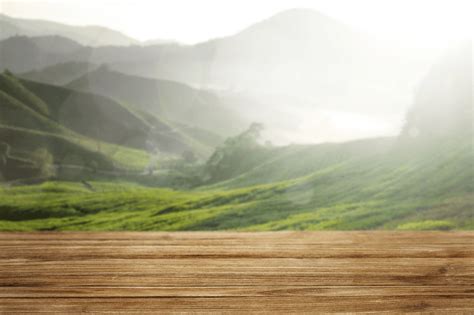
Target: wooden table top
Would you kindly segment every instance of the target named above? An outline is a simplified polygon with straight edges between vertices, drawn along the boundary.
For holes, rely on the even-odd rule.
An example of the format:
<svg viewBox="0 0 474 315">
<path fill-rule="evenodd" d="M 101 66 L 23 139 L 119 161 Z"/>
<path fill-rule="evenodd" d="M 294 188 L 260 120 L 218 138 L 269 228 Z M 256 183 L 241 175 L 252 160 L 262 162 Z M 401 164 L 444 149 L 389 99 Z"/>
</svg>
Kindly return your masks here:
<svg viewBox="0 0 474 315">
<path fill-rule="evenodd" d="M 461 314 L 474 314 L 474 232 L 278 232 L 252 233 L 202 232 L 156 233 L 46 233 L 0 233 L 0 313 L 58 312 L 63 313 L 90 312 L 158 313 L 189 312 L 215 313 L 229 312 L 246 313 L 253 312 L 284 313 L 307 312 L 317 313 L 338 312 L 429 312 Z"/>
</svg>

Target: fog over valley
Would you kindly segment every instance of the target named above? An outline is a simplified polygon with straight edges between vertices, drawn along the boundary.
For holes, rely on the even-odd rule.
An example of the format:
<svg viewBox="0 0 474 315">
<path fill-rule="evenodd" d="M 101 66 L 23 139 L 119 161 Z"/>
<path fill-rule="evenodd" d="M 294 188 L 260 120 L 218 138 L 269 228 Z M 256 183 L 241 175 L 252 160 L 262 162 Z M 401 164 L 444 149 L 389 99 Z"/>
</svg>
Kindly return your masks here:
<svg viewBox="0 0 474 315">
<path fill-rule="evenodd" d="M 267 127 L 264 137 L 275 143 L 318 143 L 330 141 L 342 141 L 370 137 L 394 135 L 400 131 L 404 115 L 413 102 L 413 97 L 418 83 L 439 54 L 437 50 L 429 53 L 406 42 L 383 40 L 355 29 L 342 22 L 311 9 L 292 9 L 272 16 L 233 35 L 193 45 L 181 45 L 174 42 L 142 46 L 115 31 L 78 28 L 80 32 L 70 26 L 64 27 L 48 22 L 19 20 L 4 16 L 0 20 L 9 26 L 2 29 L 4 39 L 8 34 L 42 36 L 29 38 L 21 37 L 8 38 L 1 43 L 2 55 L 2 68 L 18 73 L 41 72 L 47 67 L 70 62 L 85 62 L 97 65 L 107 65 L 108 69 L 141 77 L 181 82 L 201 90 L 208 90 L 223 100 L 223 106 L 231 106 L 234 111 L 249 122 L 260 121 Z M 26 64 L 16 52 L 19 48 L 28 58 Z M 65 38 L 70 34 L 75 42 Z"/>
<path fill-rule="evenodd" d="M 474 184 L 472 48 L 472 1 L 291 0 L 222 2 L 207 0 L 195 2 L 80 0 L 62 1 L 11 0 L 0 3 L 0 230 L 227 230 L 252 231 L 275 230 L 354 230 L 377 229 L 410 230 L 474 230 Z"/>
</svg>

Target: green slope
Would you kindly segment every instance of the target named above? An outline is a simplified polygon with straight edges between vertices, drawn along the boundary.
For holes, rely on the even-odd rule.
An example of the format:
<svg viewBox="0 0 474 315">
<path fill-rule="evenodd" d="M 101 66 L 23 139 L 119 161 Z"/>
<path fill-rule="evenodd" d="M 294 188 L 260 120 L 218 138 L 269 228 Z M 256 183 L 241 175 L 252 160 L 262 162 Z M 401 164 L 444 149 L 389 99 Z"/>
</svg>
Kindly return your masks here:
<svg viewBox="0 0 474 315">
<path fill-rule="evenodd" d="M 19 80 L 9 73 L 2 73 L 0 77 L 0 143 L 3 147 L 8 148 L 8 153 L 0 151 L 0 179 L 11 180 L 33 177 L 37 175 L 34 165 L 34 155 L 37 150 L 44 149 L 52 156 L 54 165 L 88 166 L 92 165 L 97 169 L 104 171 L 111 171 L 117 166 L 123 168 L 142 169 L 147 165 L 149 158 L 145 152 L 111 144 L 88 138 L 69 129 L 54 119 L 55 107 L 48 105 L 24 86 Z M 19 170 L 16 177 L 13 169 Z M 100 153 L 97 149 L 97 145 L 101 147 Z"/>
<path fill-rule="evenodd" d="M 370 157 L 379 157 L 393 150 L 396 142 L 396 138 L 381 138 L 379 139 L 359 140 L 346 143 L 330 143 L 318 145 L 292 145 L 285 147 L 280 147 L 269 149 L 267 155 L 269 157 L 258 163 L 255 164 L 231 179 L 225 180 L 211 186 L 213 188 L 221 188 L 226 189 L 265 184 L 303 177 L 315 172 L 324 170 L 326 167 L 328 172 L 337 165 Z"/>
<path fill-rule="evenodd" d="M 95 192 L 87 191 L 79 184 L 53 183 L 30 187 L 5 189 L 3 193 L 19 197 L 3 199 L 0 209 L 8 209 L 3 215 L 2 229 L 147 230 L 265 230 L 297 229 L 311 230 L 388 229 L 405 228 L 473 229 L 474 186 L 473 182 L 474 158 L 470 144 L 452 143 L 449 152 L 441 153 L 436 150 L 394 154 L 388 151 L 382 158 L 367 155 L 344 161 L 338 160 L 339 152 L 328 153 L 326 148 L 321 148 L 329 159 L 334 158 L 334 163 L 320 163 L 320 168 L 304 176 L 280 182 L 222 191 L 211 188 L 200 191 L 179 192 L 159 189 L 147 189 L 137 186 L 94 183 Z M 64 190 L 68 187 L 83 191 L 80 195 Z M 39 192 L 48 197 L 43 200 L 36 198 Z M 312 150 L 319 150 L 317 145 Z"/>
<path fill-rule="evenodd" d="M 89 167 L 94 165 L 103 171 L 109 171 L 112 164 L 120 169 L 134 171 L 143 171 L 150 161 L 150 154 L 144 151 L 150 142 L 164 154 L 171 155 L 181 154 L 186 151 L 192 151 L 198 156 L 204 157 L 210 154 L 212 138 L 204 143 L 199 140 L 203 136 L 193 137 L 162 121 L 155 116 L 129 106 L 123 105 L 105 97 L 71 90 L 56 86 L 31 81 L 21 80 L 8 72 L 0 74 L 0 107 L 1 111 L 0 122 L 7 130 L 0 137 L 6 145 L 13 148 L 12 156 L 8 158 L 9 165 L 2 165 L 1 173 L 5 174 L 9 168 L 8 180 L 26 178 L 22 175 L 15 179 L 12 163 L 19 164 L 17 152 L 26 152 L 21 156 L 25 161 L 25 166 L 31 166 L 34 151 L 43 148 L 53 155 L 55 165 L 70 164 L 76 167 Z M 69 147 L 74 147 L 65 159 L 63 150 L 67 151 Z M 107 160 L 108 166 L 102 169 L 102 160 Z M 90 156 L 91 152 L 96 152 L 94 160 Z M 51 139 L 63 139 L 60 141 L 51 141 Z M 78 148 L 83 149 L 82 154 Z"/>
<path fill-rule="evenodd" d="M 33 81 L 45 83 L 55 85 L 64 85 L 84 75 L 88 72 L 97 68 L 97 65 L 92 64 L 87 62 L 75 62 L 71 61 L 73 62 L 68 62 L 56 64 L 39 70 L 34 70 L 20 74 L 18 76 L 25 79 Z"/>
<path fill-rule="evenodd" d="M 15 157 L 21 157 L 26 159 L 30 159 L 33 152 L 38 149 L 45 149 L 52 154 L 55 163 L 62 164 L 80 166 L 85 166 L 89 165 L 99 169 L 111 171 L 114 167 L 112 160 L 100 153 L 89 149 L 81 144 L 81 140 L 70 137 L 33 130 L 26 129 L 15 127 L 0 125 L 0 142 L 7 143 L 11 146 L 10 156 Z"/>
<path fill-rule="evenodd" d="M 196 148 L 195 143 L 175 132 L 173 127 L 158 119 L 144 120 L 143 115 L 139 115 L 131 108 L 106 97 L 41 83 L 23 80 L 22 82 L 25 87 L 37 95 L 48 105 L 51 118 L 68 128 L 87 137 L 107 142 L 137 149 L 146 149 L 148 140 L 155 142 L 159 149 L 165 153 L 180 154 L 187 150 L 196 151 L 203 154 L 203 147 Z"/>
<path fill-rule="evenodd" d="M 129 75 L 110 70 L 105 66 L 95 70 L 66 85 L 70 88 L 95 93 L 113 98 L 119 101 L 133 105 L 156 115 L 165 120 L 177 122 L 189 126 L 203 128 L 227 136 L 239 132 L 246 127 L 247 123 L 240 118 L 238 114 L 221 103 L 218 97 L 209 92 L 195 89 L 180 83 L 169 81 L 152 79 Z"/>
<path fill-rule="evenodd" d="M 39 114 L 45 116 L 49 116 L 49 109 L 47 104 L 45 104 L 43 100 L 38 97 L 33 93 L 23 86 L 23 85 L 14 75 L 7 71 L 3 72 L 5 73 L 0 74 L 0 89 L 14 98 L 23 103 Z"/>
<path fill-rule="evenodd" d="M 45 116 L 40 114 L 13 97 L 2 90 L 0 90 L 0 96 L 1 110 L 0 123 L 29 129 L 38 130 L 49 132 L 56 132 L 60 133 L 64 132 L 64 128 L 49 119 Z"/>
</svg>

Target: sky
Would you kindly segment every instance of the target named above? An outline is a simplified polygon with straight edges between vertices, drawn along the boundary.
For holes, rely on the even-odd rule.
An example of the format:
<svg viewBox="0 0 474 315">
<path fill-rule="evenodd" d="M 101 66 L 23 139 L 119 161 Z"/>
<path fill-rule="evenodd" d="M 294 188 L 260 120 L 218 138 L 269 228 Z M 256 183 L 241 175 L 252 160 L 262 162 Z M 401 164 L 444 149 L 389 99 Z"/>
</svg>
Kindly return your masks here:
<svg viewBox="0 0 474 315">
<path fill-rule="evenodd" d="M 453 41 L 472 36 L 473 24 L 474 1 L 468 0 L 253 0 L 79 0 L 0 0 L 0 12 L 16 17 L 44 19 L 75 25 L 99 25 L 118 30 L 139 40 L 168 39 L 190 44 L 233 34 L 255 23 L 286 9 L 297 8 L 309 8 L 317 10 L 366 32 L 385 37 L 411 37 L 415 40 L 422 37 L 426 42 L 433 43 Z"/>
</svg>

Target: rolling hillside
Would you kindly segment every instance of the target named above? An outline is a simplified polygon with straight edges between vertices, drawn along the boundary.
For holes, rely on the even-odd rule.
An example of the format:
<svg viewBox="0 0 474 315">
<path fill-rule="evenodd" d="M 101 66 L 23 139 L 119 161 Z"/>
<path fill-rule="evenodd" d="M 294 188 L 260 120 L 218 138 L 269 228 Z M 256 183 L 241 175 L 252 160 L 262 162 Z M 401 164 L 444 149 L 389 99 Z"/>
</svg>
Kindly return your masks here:
<svg viewBox="0 0 474 315">
<path fill-rule="evenodd" d="M 171 125 L 145 112 L 138 114 L 131 107 L 123 105 L 107 97 L 31 81 L 23 81 L 24 85 L 42 99 L 49 105 L 52 118 L 72 130 L 88 137 L 115 144 L 144 150 L 148 148 L 150 141 L 160 150 L 166 153 L 179 154 L 187 150 L 195 151 L 199 154 L 206 155 L 210 148 L 182 134 Z"/>
<path fill-rule="evenodd" d="M 176 122 L 192 127 L 206 129 L 212 132 L 227 136 L 237 133 L 246 127 L 248 123 L 239 117 L 237 111 L 222 104 L 217 96 L 210 92 L 194 89 L 181 83 L 137 77 L 110 70 L 107 66 L 103 66 L 98 69 L 90 72 L 68 84 L 68 88 L 94 93 L 110 97 L 124 103 L 132 105 L 149 112 L 165 120 Z"/>
<path fill-rule="evenodd" d="M 51 156 L 50 164 L 70 164 L 64 161 L 72 156 L 79 157 L 88 164 L 104 170 L 114 170 L 113 161 L 101 154 L 81 145 L 81 141 L 86 141 L 62 125 L 50 118 L 50 108 L 39 98 L 24 87 L 19 80 L 9 73 L 0 74 L 0 98 L 1 102 L 0 131 L 0 142 L 2 149 L 0 153 L 1 159 L 0 168 L 1 180 L 11 180 L 41 176 L 41 172 L 45 172 L 43 163 Z"/>
<path fill-rule="evenodd" d="M 162 131 L 165 136 L 183 137 L 194 146 L 194 150 L 201 156 L 206 156 L 210 154 L 213 148 L 222 142 L 225 135 L 236 133 L 246 126 L 243 119 L 239 119 L 233 111 L 220 104 L 219 98 L 210 93 L 193 89 L 185 85 L 177 83 L 137 77 L 123 74 L 109 70 L 104 66 L 99 67 L 90 63 L 76 62 L 66 62 L 41 69 L 16 75 L 29 81 L 54 85 L 68 85 L 68 89 L 82 91 L 90 94 L 101 95 L 107 98 L 111 98 L 125 106 L 136 115 L 155 128 Z"/>
<path fill-rule="evenodd" d="M 75 80 L 98 67 L 99 66 L 85 62 L 66 62 L 49 66 L 45 68 L 31 71 L 19 74 L 18 75 L 22 78 L 33 81 L 49 84 L 62 86 L 74 80 Z"/>
<path fill-rule="evenodd" d="M 375 157 L 368 157 L 332 163 L 313 171 L 306 176 L 280 182 L 237 189 L 218 190 L 214 187 L 202 191 L 184 192 L 145 188 L 127 185 L 105 185 L 98 182 L 92 183 L 97 192 L 89 192 L 78 184 L 64 183 L 51 183 L 20 189 L 5 189 L 2 194 L 13 194 L 15 198 L 1 199 L 1 208 L 8 209 L 0 223 L 1 229 L 117 230 L 268 230 L 324 230 L 388 229 L 474 229 L 474 221 L 471 210 L 474 205 L 472 175 L 473 158 L 471 146 L 457 147 L 445 154 L 434 151 L 412 155 L 401 164 L 398 156 L 386 160 Z M 34 191 L 49 191 L 47 201 L 40 201 L 34 197 Z M 338 153 L 334 152 L 326 158 L 338 157 Z"/>
<path fill-rule="evenodd" d="M 94 182 L 95 192 L 90 192 L 79 184 L 55 182 L 26 188 L 4 189 L 3 194 L 15 194 L 15 198 L 3 199 L 0 208 L 9 209 L 0 225 L 4 229 L 167 230 L 270 230 L 291 229 L 302 230 L 403 229 L 473 229 L 474 155 L 470 137 L 463 140 L 451 137 L 443 140 L 443 151 L 436 145 L 429 146 L 408 144 L 400 138 L 386 138 L 364 140 L 341 144 L 330 144 L 274 148 L 271 157 L 237 176 L 226 181 L 187 192 L 145 188 L 128 184 Z M 38 200 L 33 193 L 38 190 L 49 191 L 47 201 Z"/>
<path fill-rule="evenodd" d="M 36 151 L 43 150 L 46 157 L 51 155 L 51 165 L 83 168 L 84 176 L 88 176 L 86 171 L 109 172 L 119 168 L 123 170 L 143 170 L 149 163 L 150 156 L 149 149 L 158 150 L 164 154 L 178 155 L 186 151 L 192 151 L 198 156 L 205 156 L 211 148 L 196 139 L 208 137 L 207 142 L 212 141 L 212 136 L 205 135 L 190 137 L 152 115 L 145 112 L 133 110 L 105 97 L 71 90 L 56 86 L 18 79 L 8 71 L 0 75 L 0 96 L 1 104 L 0 129 L 0 142 L 2 149 L 0 156 L 2 162 L 1 179 L 9 181 L 19 179 L 37 177 L 38 169 L 34 164 Z M 64 179 L 65 174 L 54 171 L 50 172 Z"/>
</svg>

